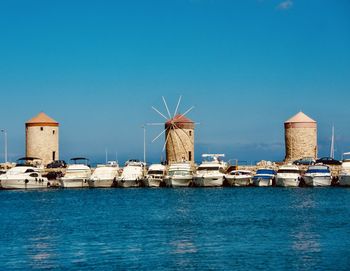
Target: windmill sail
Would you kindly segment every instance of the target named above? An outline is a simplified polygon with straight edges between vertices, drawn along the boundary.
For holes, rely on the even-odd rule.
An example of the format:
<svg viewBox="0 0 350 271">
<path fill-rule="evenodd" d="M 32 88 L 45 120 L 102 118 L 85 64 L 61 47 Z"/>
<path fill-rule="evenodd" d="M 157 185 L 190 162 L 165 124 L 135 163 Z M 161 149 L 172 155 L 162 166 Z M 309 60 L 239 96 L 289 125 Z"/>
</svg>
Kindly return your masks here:
<svg viewBox="0 0 350 271">
<path fill-rule="evenodd" d="M 158 139 L 165 133 L 165 141 L 163 147 L 163 151 L 166 151 L 167 162 L 179 162 L 184 160 L 193 162 L 194 158 L 194 127 L 195 123 L 186 117 L 184 116 L 194 109 L 194 106 L 191 107 L 182 114 L 178 113 L 182 97 L 181 95 L 179 98 L 173 115 L 171 115 L 168 105 L 164 97 L 162 96 L 163 103 L 167 114 L 164 114 L 159 110 L 156 107 L 152 106 L 152 109 L 158 113 L 162 118 L 166 119 L 166 122 L 162 124 L 160 123 L 150 123 L 149 125 L 157 126 L 158 125 L 164 125 L 164 130 L 159 133 L 152 141 L 153 143 Z M 166 115 L 170 116 L 167 119 Z"/>
</svg>

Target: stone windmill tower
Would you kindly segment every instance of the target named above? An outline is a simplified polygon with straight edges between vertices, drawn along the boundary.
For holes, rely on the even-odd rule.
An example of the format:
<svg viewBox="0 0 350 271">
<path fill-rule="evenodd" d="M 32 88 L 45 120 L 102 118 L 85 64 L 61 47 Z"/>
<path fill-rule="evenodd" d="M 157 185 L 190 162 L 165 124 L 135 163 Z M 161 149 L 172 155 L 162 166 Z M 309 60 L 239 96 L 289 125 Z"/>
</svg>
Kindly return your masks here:
<svg viewBox="0 0 350 271">
<path fill-rule="evenodd" d="M 161 135 L 165 134 L 165 142 L 163 148 L 166 152 L 166 159 L 169 164 L 177 162 L 182 162 L 187 161 L 194 164 L 194 131 L 195 123 L 185 116 L 195 107 L 190 108 L 182 114 L 177 112 L 181 101 L 181 97 L 180 95 L 175 111 L 173 115 L 171 115 L 168 107 L 164 97 L 162 97 L 168 116 L 167 117 L 157 109 L 155 107 L 151 107 L 166 120 L 165 124 L 163 123 L 150 123 L 150 125 L 164 125 L 164 129 L 152 142 L 158 139 Z"/>
<path fill-rule="evenodd" d="M 285 148 L 286 152 L 285 161 L 289 162 L 305 157 L 310 157 L 317 158 L 317 122 L 306 115 L 302 111 L 297 114 L 289 119 L 284 123 L 285 133 Z"/>
<path fill-rule="evenodd" d="M 59 159 L 59 123 L 42 112 L 25 123 L 26 131 L 26 156 L 31 157 L 40 158 L 43 164 L 45 165 L 53 161 Z"/>
</svg>

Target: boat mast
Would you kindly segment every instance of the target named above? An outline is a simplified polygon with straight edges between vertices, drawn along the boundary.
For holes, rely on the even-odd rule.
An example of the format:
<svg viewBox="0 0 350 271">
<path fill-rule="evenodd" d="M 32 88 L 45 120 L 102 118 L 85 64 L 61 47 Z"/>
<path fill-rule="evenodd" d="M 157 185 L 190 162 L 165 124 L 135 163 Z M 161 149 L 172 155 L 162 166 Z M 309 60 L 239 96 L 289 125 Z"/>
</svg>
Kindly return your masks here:
<svg viewBox="0 0 350 271">
<path fill-rule="evenodd" d="M 330 153 L 330 157 L 334 159 L 334 124 L 332 127 L 332 133 L 331 144 Z"/>
</svg>

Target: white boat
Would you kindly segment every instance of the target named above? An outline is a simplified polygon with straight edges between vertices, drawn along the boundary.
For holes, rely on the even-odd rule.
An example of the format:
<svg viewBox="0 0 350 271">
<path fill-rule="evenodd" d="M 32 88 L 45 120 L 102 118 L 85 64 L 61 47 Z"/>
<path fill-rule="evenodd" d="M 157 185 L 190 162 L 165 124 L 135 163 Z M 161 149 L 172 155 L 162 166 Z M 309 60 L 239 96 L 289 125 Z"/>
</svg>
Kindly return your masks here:
<svg viewBox="0 0 350 271">
<path fill-rule="evenodd" d="M 160 186 L 163 181 L 165 174 L 166 168 L 164 165 L 160 164 L 152 164 L 149 168 L 146 176 L 144 180 L 144 186 L 149 187 L 160 187 Z"/>
<path fill-rule="evenodd" d="M 0 175 L 1 188 L 4 189 L 41 189 L 50 187 L 50 183 L 47 178 L 41 175 L 40 169 L 32 166 L 24 166 L 20 165 L 14 167 L 10 169 L 4 174 Z"/>
<path fill-rule="evenodd" d="M 226 174 L 225 177 L 228 186 L 249 186 L 251 183 L 252 176 L 252 172 L 248 170 L 233 170 Z"/>
<path fill-rule="evenodd" d="M 193 174 L 192 168 L 190 163 L 186 162 L 181 162 L 183 163 L 174 163 L 169 166 L 168 172 L 164 179 L 165 185 L 168 187 L 186 187 L 190 186 L 192 182 Z"/>
<path fill-rule="evenodd" d="M 350 152 L 348 152 L 343 154 L 342 169 L 341 173 L 339 177 L 339 185 L 342 186 L 350 186 Z"/>
<path fill-rule="evenodd" d="M 252 179 L 252 182 L 254 186 L 266 187 L 267 186 L 272 186 L 276 175 L 276 173 L 273 169 L 265 168 L 260 168 L 262 169 L 258 169 L 256 173 Z"/>
<path fill-rule="evenodd" d="M 300 182 L 301 177 L 301 173 L 299 168 L 295 165 L 283 165 L 278 169 L 276 177 L 276 186 L 285 187 L 298 187 Z"/>
<path fill-rule="evenodd" d="M 330 186 L 331 184 L 332 178 L 330 170 L 328 166 L 324 165 L 312 165 L 314 166 L 309 166 L 303 178 L 304 178 L 305 184 L 308 186 L 313 186 L 311 187 L 318 186 Z"/>
<path fill-rule="evenodd" d="M 118 163 L 114 161 L 110 161 L 105 165 L 97 165 L 96 169 L 93 172 L 91 176 L 88 181 L 88 183 L 89 187 L 94 188 L 108 188 L 113 186 L 113 183 L 116 183 L 119 176 L 119 171 L 120 169 Z"/>
<path fill-rule="evenodd" d="M 69 159 L 76 164 L 70 164 L 67 168 L 65 173 L 64 176 L 59 179 L 60 184 L 62 188 L 85 188 L 89 187 L 88 180 L 90 178 L 91 174 L 91 170 L 89 166 L 87 165 L 88 159 L 80 157 L 76 158 Z M 78 161 L 85 161 L 85 163 L 78 163 Z"/>
<path fill-rule="evenodd" d="M 117 186 L 126 188 L 131 187 L 139 187 L 144 177 L 145 165 L 144 163 L 139 161 L 140 160 L 128 160 L 125 164 L 125 166 L 121 175 L 117 180 Z"/>
<path fill-rule="evenodd" d="M 6 170 L 0 170 L 0 178 L 1 176 L 1 175 L 6 174 Z M 1 177 L 0 179 L 0 190 L 1 188 Z"/>
<path fill-rule="evenodd" d="M 225 171 L 228 165 L 219 158 L 226 155 L 223 154 L 202 154 L 203 162 L 199 166 L 196 173 L 193 178 L 193 182 L 194 186 L 203 187 L 219 187 L 223 186 L 225 175 Z"/>
</svg>

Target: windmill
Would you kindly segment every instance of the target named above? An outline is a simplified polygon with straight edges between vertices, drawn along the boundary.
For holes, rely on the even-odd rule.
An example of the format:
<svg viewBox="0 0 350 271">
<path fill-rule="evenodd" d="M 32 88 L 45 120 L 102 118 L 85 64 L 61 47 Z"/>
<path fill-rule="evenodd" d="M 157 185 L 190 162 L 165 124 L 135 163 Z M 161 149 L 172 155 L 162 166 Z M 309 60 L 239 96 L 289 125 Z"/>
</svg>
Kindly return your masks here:
<svg viewBox="0 0 350 271">
<path fill-rule="evenodd" d="M 166 161 L 170 163 L 188 161 L 192 163 L 194 162 L 194 127 L 196 123 L 185 116 L 195 108 L 191 107 L 182 114 L 178 112 L 179 107 L 181 102 L 182 96 L 180 96 L 175 110 L 172 116 L 170 112 L 166 100 L 162 95 L 162 99 L 167 113 L 167 116 L 159 110 L 152 105 L 152 109 L 160 115 L 164 120 L 165 118 L 165 123 L 150 123 L 147 125 L 159 125 L 164 126 L 164 130 L 155 137 L 152 141 L 152 143 L 154 142 L 163 135 L 165 135 L 165 141 L 162 152 L 166 151 Z"/>
</svg>

